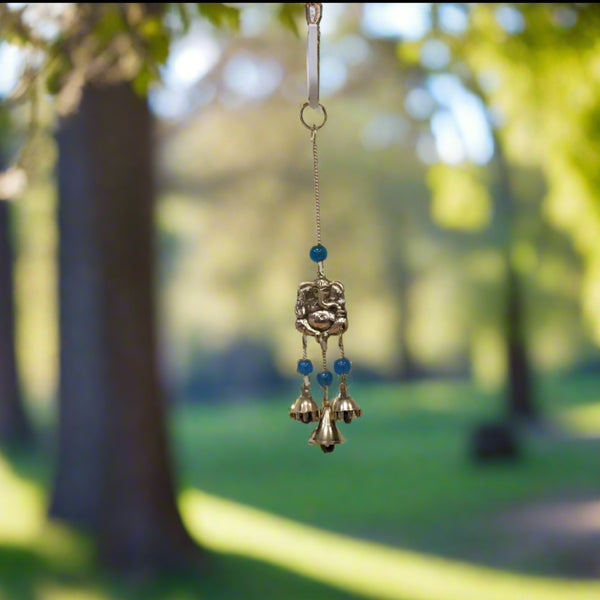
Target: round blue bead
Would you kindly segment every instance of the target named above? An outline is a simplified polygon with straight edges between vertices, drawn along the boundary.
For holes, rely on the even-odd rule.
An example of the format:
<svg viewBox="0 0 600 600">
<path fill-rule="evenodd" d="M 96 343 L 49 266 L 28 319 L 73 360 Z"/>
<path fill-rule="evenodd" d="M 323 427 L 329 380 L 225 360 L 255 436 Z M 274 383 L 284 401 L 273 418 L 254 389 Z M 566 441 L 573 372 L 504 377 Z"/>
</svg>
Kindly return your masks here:
<svg viewBox="0 0 600 600">
<path fill-rule="evenodd" d="M 314 262 L 318 262 L 323 261 L 327 258 L 327 249 L 323 245 L 319 244 L 312 247 L 310 251 L 310 257 Z"/>
<path fill-rule="evenodd" d="M 326 370 L 322 371 L 317 374 L 317 380 L 318 382 L 321 386 L 326 387 L 330 385 L 333 381 L 333 375 L 330 371 Z"/>
<path fill-rule="evenodd" d="M 301 375 L 306 375 L 310 374 L 313 370 L 313 366 L 311 361 L 306 359 L 302 359 L 298 361 L 297 369 L 298 373 L 303 374 Z"/>
<path fill-rule="evenodd" d="M 339 359 L 334 362 L 334 369 L 337 374 L 341 375 L 350 373 L 352 366 L 351 361 L 344 357 Z"/>
</svg>

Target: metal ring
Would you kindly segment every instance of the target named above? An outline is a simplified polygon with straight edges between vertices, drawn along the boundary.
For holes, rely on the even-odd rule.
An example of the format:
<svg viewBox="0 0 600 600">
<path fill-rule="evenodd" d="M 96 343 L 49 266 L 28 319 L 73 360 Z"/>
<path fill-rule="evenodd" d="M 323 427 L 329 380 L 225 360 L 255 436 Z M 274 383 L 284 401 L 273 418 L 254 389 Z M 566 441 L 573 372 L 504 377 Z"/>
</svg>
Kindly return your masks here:
<svg viewBox="0 0 600 600">
<path fill-rule="evenodd" d="M 304 113 L 305 109 L 309 106 L 309 102 L 305 102 L 302 107 L 300 113 L 300 119 L 303 125 L 308 129 L 312 131 L 316 131 L 320 129 L 324 126 L 327 121 L 327 113 L 325 108 L 320 102 L 318 106 L 319 106 L 323 112 L 323 119 L 322 123 L 318 125 L 316 124 L 308 125 L 304 119 Z"/>
<path fill-rule="evenodd" d="M 306 19 L 308 25 L 315 24 L 319 24 L 321 20 L 322 14 L 322 3 L 306 3 L 305 6 Z"/>
</svg>

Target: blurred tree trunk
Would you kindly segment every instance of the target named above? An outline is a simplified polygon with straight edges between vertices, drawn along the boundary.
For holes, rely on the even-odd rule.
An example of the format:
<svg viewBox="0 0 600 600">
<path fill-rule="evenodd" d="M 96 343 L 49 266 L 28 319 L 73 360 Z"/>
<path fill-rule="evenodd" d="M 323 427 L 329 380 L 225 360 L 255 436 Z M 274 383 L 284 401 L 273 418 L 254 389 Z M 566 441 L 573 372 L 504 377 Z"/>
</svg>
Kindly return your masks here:
<svg viewBox="0 0 600 600">
<path fill-rule="evenodd" d="M 524 311 L 522 293 L 517 274 L 507 259 L 506 304 L 506 338 L 508 375 L 507 388 L 507 410 L 510 420 L 521 420 L 533 422 L 537 419 L 538 413 L 534 397 L 531 378 L 531 368 L 526 345 L 526 335 L 524 329 Z"/>
<path fill-rule="evenodd" d="M 493 123 L 488 118 L 488 126 L 494 142 L 494 159 L 498 182 L 498 196 L 496 200 L 497 209 L 503 219 L 504 239 L 503 247 L 506 278 L 504 324 L 506 350 L 507 378 L 505 392 L 506 396 L 505 413 L 509 421 L 523 421 L 534 422 L 540 417 L 533 386 L 531 361 L 528 356 L 524 314 L 525 310 L 522 289 L 511 259 L 511 253 L 515 243 L 517 223 L 517 200 L 512 186 L 510 166 L 505 153 L 503 143 Z M 489 105 L 483 91 L 473 78 L 467 87 L 481 99 L 484 105 Z"/>
<path fill-rule="evenodd" d="M 518 274 L 515 270 L 511 258 L 511 252 L 515 242 L 517 202 L 512 187 L 510 170 L 500 138 L 491 127 L 494 133 L 495 153 L 500 189 L 500 202 L 505 222 L 505 267 L 506 277 L 504 327 L 507 353 L 506 412 L 509 420 L 534 422 L 539 417 L 532 382 L 532 369 L 527 350 L 527 342 L 525 326 L 525 309 L 522 290 Z"/>
<path fill-rule="evenodd" d="M 423 376 L 421 369 L 417 362 L 415 361 L 409 344 L 408 325 L 410 317 L 409 310 L 409 295 L 412 278 L 407 269 L 401 265 L 398 265 L 395 275 L 398 291 L 398 296 L 401 319 L 400 327 L 398 331 L 400 352 L 402 358 L 400 374 L 401 379 L 406 382 L 416 381 Z"/>
<path fill-rule="evenodd" d="M 10 231 L 10 203 L 0 200 L 0 442 L 10 444 L 25 444 L 32 441 L 32 430 L 23 405 L 18 378 L 15 351 L 15 327 L 13 259 Z"/>
<path fill-rule="evenodd" d="M 390 206 L 388 197 L 395 197 L 397 191 L 384 183 L 378 194 L 378 209 L 383 217 L 381 223 L 386 247 L 393 248 L 387 259 L 387 271 L 390 282 L 395 290 L 396 308 L 400 314 L 400 321 L 394 332 L 397 340 L 400 357 L 397 373 L 400 379 L 405 382 L 413 382 L 425 376 L 423 370 L 415 359 L 409 342 L 408 327 L 410 320 L 410 291 L 414 280 L 414 276 L 405 261 L 408 253 L 411 217 L 409 213 L 403 212 L 400 218 L 395 207 Z"/>
<path fill-rule="evenodd" d="M 157 370 L 153 293 L 154 252 L 153 247 L 154 186 L 152 120 L 146 101 L 137 96 L 126 82 L 105 87 L 86 86 L 78 112 L 63 122 L 58 133 L 59 222 L 60 240 L 60 401 L 59 456 L 50 514 L 83 527 L 95 533 L 103 563 L 134 572 L 165 566 L 181 566 L 196 558 L 198 550 L 184 528 L 177 507 L 166 431 L 165 404 Z"/>
</svg>

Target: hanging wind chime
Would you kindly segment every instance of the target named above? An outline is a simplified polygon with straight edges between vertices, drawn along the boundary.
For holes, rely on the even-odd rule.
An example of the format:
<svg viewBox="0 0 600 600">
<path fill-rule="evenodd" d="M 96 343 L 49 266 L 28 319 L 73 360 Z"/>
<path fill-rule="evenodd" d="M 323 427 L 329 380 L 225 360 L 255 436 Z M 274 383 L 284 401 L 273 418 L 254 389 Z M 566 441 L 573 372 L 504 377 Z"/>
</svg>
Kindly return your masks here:
<svg viewBox="0 0 600 600">
<path fill-rule="evenodd" d="M 342 420 L 347 423 L 362 415 L 362 411 L 348 392 L 347 377 L 353 366 L 344 353 L 343 335 L 348 328 L 344 286 L 340 281 L 331 281 L 325 276 L 324 262 L 327 257 L 327 248 L 322 244 L 317 141 L 317 133 L 327 122 L 327 112 L 319 100 L 320 23 L 322 14 L 322 3 L 306 3 L 306 18 L 308 27 L 307 50 L 307 67 L 308 101 L 303 104 L 300 113 L 300 121 L 311 133 L 316 224 L 316 244 L 309 251 L 310 259 L 317 264 L 317 276 L 314 281 L 304 282 L 299 285 L 295 308 L 296 328 L 302 335 L 302 358 L 298 361 L 297 372 L 304 377 L 300 395 L 291 406 L 289 413 L 291 418 L 303 423 L 318 422 L 317 426 L 311 434 L 308 444 L 320 446 L 324 453 L 333 452 L 336 444 L 344 443 L 345 439 L 335 423 Z M 312 395 L 310 375 L 315 368 L 307 356 L 308 335 L 314 337 L 319 346 L 322 359 L 322 368 L 316 375 L 316 380 L 323 390 L 322 405 L 317 404 Z M 339 392 L 332 403 L 329 398 L 329 389 L 335 377 L 327 368 L 327 353 L 329 339 L 338 335 L 339 358 L 333 364 L 335 373 L 340 376 Z M 305 119 L 305 112 L 308 107 L 321 112 L 322 118 L 320 124 L 309 124 Z"/>
</svg>

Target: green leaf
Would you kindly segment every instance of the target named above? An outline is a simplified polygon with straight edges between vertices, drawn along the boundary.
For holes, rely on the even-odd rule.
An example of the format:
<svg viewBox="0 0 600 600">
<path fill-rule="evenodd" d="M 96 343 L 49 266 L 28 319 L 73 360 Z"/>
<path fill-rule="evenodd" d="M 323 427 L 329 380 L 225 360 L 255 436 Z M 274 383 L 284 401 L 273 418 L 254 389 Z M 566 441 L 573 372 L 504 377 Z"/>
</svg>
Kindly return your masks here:
<svg viewBox="0 0 600 600">
<path fill-rule="evenodd" d="M 227 27 L 235 31 L 239 30 L 240 22 L 240 12 L 237 8 L 221 3 L 196 3 L 197 8 L 200 15 L 208 20 L 215 26 L 219 28 Z"/>
<path fill-rule="evenodd" d="M 401 64 L 410 65 L 415 65 L 419 64 L 420 57 L 420 53 L 422 45 L 422 41 L 405 41 L 403 40 L 397 44 L 396 49 L 397 56 Z"/>
<path fill-rule="evenodd" d="M 151 85 L 156 79 L 156 75 L 149 67 L 145 66 L 140 70 L 135 78 L 132 83 L 133 88 L 136 93 L 141 96 L 146 96 Z"/>
<path fill-rule="evenodd" d="M 281 3 L 277 15 L 278 19 L 284 26 L 292 31 L 296 36 L 300 37 L 300 32 L 298 26 L 298 20 L 304 12 L 304 5 L 301 3 Z"/>
<path fill-rule="evenodd" d="M 152 38 L 160 35 L 163 33 L 164 29 L 162 21 L 159 17 L 155 16 L 147 16 L 141 25 L 139 30 L 143 37 L 148 38 Z"/>
<path fill-rule="evenodd" d="M 101 42 L 105 44 L 109 42 L 114 38 L 116 34 L 127 31 L 127 26 L 121 14 L 115 9 L 107 8 L 106 12 L 104 12 L 94 25 L 93 30 L 94 36 Z M 110 7 L 110 4 L 105 4 L 106 7 Z"/>
<path fill-rule="evenodd" d="M 160 17 L 154 16 L 149 16 L 144 20 L 139 29 L 139 33 L 144 40 L 149 56 L 155 64 L 164 64 L 168 58 L 170 46 L 170 34 Z"/>
<path fill-rule="evenodd" d="M 45 79 L 45 85 L 49 94 L 54 95 L 58 94 L 65 82 L 65 80 L 73 67 L 72 63 L 68 55 L 64 53 L 61 53 L 54 56 L 52 61 L 50 63 Z"/>
<path fill-rule="evenodd" d="M 170 41 L 168 36 L 159 36 L 148 41 L 148 46 L 150 54 L 156 63 L 161 64 L 165 64 L 169 54 L 170 45 Z"/>
</svg>

